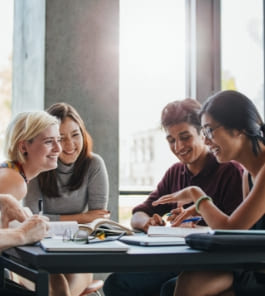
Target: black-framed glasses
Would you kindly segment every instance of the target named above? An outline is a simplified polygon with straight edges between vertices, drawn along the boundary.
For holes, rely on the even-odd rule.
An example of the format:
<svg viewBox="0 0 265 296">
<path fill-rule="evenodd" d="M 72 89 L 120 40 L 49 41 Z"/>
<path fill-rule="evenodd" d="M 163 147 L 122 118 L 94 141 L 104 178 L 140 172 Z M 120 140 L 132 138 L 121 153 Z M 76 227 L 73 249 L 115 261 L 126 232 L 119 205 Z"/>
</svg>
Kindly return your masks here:
<svg viewBox="0 0 265 296">
<path fill-rule="evenodd" d="M 209 126 L 205 126 L 201 128 L 202 134 L 203 132 L 204 137 L 210 140 L 214 139 L 213 138 L 213 131 L 214 131 L 220 127 L 222 126 L 220 125 L 217 126 L 213 128 Z"/>
<path fill-rule="evenodd" d="M 63 242 L 67 242 L 72 241 L 76 243 L 85 244 L 100 242 L 109 241 L 119 240 L 120 238 L 126 234 L 126 232 L 123 232 L 116 236 L 114 236 L 108 237 L 105 232 L 101 230 L 99 231 L 95 231 L 91 234 L 88 233 L 88 231 L 80 229 L 73 233 L 70 229 L 66 229 L 63 234 L 62 238 Z"/>
</svg>

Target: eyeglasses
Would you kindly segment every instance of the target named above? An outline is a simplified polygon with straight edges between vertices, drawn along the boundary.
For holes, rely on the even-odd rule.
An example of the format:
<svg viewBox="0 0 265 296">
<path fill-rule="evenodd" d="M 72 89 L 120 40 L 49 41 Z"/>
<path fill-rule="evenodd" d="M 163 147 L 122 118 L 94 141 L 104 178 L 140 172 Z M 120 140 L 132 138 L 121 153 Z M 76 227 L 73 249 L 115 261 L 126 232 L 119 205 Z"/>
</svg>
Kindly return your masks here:
<svg viewBox="0 0 265 296">
<path fill-rule="evenodd" d="M 209 126 L 205 126 L 201 128 L 203 129 L 201 129 L 204 136 L 206 138 L 210 140 L 214 139 L 213 138 L 213 131 L 219 128 L 220 127 L 222 126 L 220 125 L 216 126 L 218 127 L 213 128 Z"/>
<path fill-rule="evenodd" d="M 117 236 L 108 237 L 104 231 L 95 231 L 91 234 L 87 233 L 89 232 L 84 230 L 79 229 L 74 234 L 70 229 L 66 229 L 63 234 L 62 238 L 63 242 L 67 242 L 72 241 L 76 243 L 85 244 L 100 242 L 118 240 L 124 235 L 127 234 L 124 232 L 121 233 Z"/>
</svg>

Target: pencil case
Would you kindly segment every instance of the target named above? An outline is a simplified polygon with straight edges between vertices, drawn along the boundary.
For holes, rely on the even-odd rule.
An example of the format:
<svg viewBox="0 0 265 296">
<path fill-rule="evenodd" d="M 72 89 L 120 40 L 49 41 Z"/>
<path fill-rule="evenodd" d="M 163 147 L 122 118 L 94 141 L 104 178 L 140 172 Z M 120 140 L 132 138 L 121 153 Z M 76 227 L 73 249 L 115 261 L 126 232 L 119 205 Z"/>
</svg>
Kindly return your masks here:
<svg viewBox="0 0 265 296">
<path fill-rule="evenodd" d="M 208 233 L 198 233 L 194 234 L 191 234 L 185 237 L 185 241 L 187 245 L 194 249 L 210 251 L 215 251 L 248 250 L 252 251 L 259 250 L 264 251 L 265 247 L 265 235 L 245 234 L 239 234 L 235 235 L 227 234 L 226 235 L 218 234 L 219 235 Z"/>
</svg>

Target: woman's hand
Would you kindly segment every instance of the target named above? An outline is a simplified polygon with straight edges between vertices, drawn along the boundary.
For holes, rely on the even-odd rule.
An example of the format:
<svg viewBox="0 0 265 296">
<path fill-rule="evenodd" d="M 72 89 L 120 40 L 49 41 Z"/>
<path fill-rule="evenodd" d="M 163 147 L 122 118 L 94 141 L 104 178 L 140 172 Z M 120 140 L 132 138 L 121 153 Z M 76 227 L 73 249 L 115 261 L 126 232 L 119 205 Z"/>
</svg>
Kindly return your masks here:
<svg viewBox="0 0 265 296">
<path fill-rule="evenodd" d="M 75 214 L 61 215 L 60 216 L 60 221 L 76 221 L 80 224 L 82 224 L 89 223 L 98 218 L 103 218 L 107 219 L 110 218 L 110 211 L 102 209 L 97 209 L 99 210 L 90 210 L 86 212 L 82 213 Z"/>
<path fill-rule="evenodd" d="M 107 210 L 90 210 L 81 214 L 82 216 L 82 222 L 80 223 L 87 223 L 91 222 L 96 219 L 99 218 L 103 218 L 107 219 L 110 218 L 110 212 Z"/>
<path fill-rule="evenodd" d="M 47 217 L 38 215 L 33 215 L 22 223 L 17 229 L 18 233 L 22 234 L 21 235 L 21 244 L 26 244 L 36 242 L 42 239 L 47 233 L 49 229 L 49 225 L 48 223 L 49 219 Z"/>
<path fill-rule="evenodd" d="M 183 207 L 179 207 L 170 211 L 170 215 L 167 220 L 170 221 L 172 227 L 180 226 L 180 225 L 184 227 L 193 227 L 197 224 L 192 222 L 190 223 L 186 223 L 182 225 L 181 224 L 183 220 L 193 217 L 198 215 L 195 208 L 195 205 L 191 205 L 191 206 L 185 209 Z"/>
<path fill-rule="evenodd" d="M 10 221 L 16 220 L 20 222 L 22 222 L 26 220 L 30 215 L 28 211 L 24 209 L 16 199 L 12 196 L 8 194 L 1 194 L 0 197 L 1 217 L 2 228 L 7 228 Z"/>
<path fill-rule="evenodd" d="M 178 203 L 178 207 L 182 207 L 183 205 L 188 204 L 192 202 L 194 202 L 201 196 L 205 195 L 205 193 L 198 187 L 194 186 L 190 186 L 174 193 L 162 196 L 162 197 L 152 203 L 153 206 L 156 206 L 160 204 L 174 203 Z"/>
</svg>

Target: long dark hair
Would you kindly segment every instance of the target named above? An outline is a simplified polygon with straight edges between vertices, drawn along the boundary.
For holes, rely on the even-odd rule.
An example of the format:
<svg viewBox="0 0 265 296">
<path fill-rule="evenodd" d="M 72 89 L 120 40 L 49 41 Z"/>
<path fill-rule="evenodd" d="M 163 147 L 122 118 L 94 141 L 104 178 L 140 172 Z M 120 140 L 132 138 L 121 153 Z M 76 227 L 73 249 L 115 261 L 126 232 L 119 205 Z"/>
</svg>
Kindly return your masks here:
<svg viewBox="0 0 265 296">
<path fill-rule="evenodd" d="M 209 114 L 214 120 L 218 122 L 227 129 L 235 129 L 241 131 L 248 136 L 252 143 L 252 147 L 254 155 L 258 155 L 260 148 L 260 143 L 265 144 L 265 126 L 263 121 L 255 106 L 251 100 L 246 96 L 240 92 L 231 90 L 221 91 L 208 98 L 201 108 L 200 116 L 205 113 Z"/>
<path fill-rule="evenodd" d="M 50 114 L 58 118 L 62 123 L 67 117 L 70 118 L 78 124 L 83 138 L 83 147 L 74 165 L 73 169 L 73 173 L 66 186 L 68 190 L 72 191 L 78 189 L 82 184 L 86 173 L 89 166 L 92 155 L 92 150 L 93 142 L 91 137 L 86 129 L 84 122 L 74 107 L 66 103 L 55 103 L 49 107 L 46 111 Z M 42 173 L 38 176 L 38 180 L 41 192 L 48 197 L 60 197 L 59 189 L 57 185 L 57 175 L 56 170 L 46 172 Z"/>
</svg>

